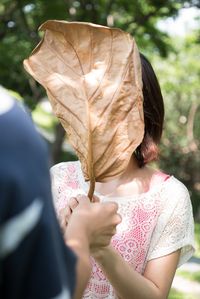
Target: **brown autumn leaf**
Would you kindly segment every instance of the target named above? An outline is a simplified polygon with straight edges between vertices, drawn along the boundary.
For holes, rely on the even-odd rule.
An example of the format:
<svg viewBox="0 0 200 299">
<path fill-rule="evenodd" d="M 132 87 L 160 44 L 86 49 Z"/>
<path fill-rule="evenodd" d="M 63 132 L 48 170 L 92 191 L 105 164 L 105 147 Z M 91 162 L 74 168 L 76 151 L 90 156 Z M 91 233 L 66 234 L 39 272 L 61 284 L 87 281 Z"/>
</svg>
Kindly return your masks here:
<svg viewBox="0 0 200 299">
<path fill-rule="evenodd" d="M 24 67 L 46 90 L 55 114 L 60 120 L 66 132 L 70 142 L 74 148 L 80 160 L 85 179 L 91 181 L 90 196 L 93 192 L 95 181 L 103 182 L 113 178 L 124 172 L 133 152 L 142 141 L 144 132 L 142 83 L 140 58 L 135 41 L 129 34 L 117 29 L 113 29 L 89 23 L 57 21 L 48 21 L 41 25 L 40 30 L 45 31 L 43 39 L 34 50 L 29 58 L 24 61 Z"/>
</svg>

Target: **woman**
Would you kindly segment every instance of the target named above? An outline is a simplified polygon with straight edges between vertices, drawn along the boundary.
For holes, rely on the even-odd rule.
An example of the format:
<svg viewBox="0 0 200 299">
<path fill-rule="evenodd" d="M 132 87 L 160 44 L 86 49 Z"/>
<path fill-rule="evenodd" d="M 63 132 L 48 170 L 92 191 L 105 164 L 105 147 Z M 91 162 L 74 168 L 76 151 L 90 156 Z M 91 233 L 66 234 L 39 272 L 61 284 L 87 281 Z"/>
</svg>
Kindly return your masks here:
<svg viewBox="0 0 200 299">
<path fill-rule="evenodd" d="M 144 105 L 145 134 L 142 142 L 133 154 L 124 173 L 116 178 L 105 183 L 96 183 L 96 194 L 100 201 L 115 201 L 119 206 L 119 212 L 122 217 L 122 223 L 118 226 L 117 231 L 109 246 L 100 248 L 92 248 L 93 255 L 92 262 L 92 275 L 83 298 L 93 299 L 97 298 L 144 299 L 162 299 L 167 298 L 176 269 L 190 258 L 194 251 L 194 240 L 192 208 L 188 191 L 184 185 L 174 177 L 149 167 L 148 163 L 158 158 L 158 145 L 162 134 L 164 115 L 164 108 L 162 95 L 157 78 L 148 60 L 141 53 Z M 58 164 L 51 169 L 52 177 L 52 187 L 56 208 L 61 225 L 65 229 L 71 214 L 80 201 L 84 199 L 88 191 L 88 185 L 84 180 L 79 161 Z"/>
</svg>

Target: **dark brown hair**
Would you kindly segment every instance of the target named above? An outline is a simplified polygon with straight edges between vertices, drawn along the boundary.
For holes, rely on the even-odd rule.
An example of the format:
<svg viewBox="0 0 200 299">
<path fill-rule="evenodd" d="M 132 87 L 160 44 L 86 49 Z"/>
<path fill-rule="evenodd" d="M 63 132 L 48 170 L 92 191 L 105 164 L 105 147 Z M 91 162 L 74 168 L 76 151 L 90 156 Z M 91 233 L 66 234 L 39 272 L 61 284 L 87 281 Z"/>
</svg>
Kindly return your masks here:
<svg viewBox="0 0 200 299">
<path fill-rule="evenodd" d="M 137 148 L 134 153 L 140 167 L 144 166 L 147 163 L 157 159 L 159 150 L 158 149 L 158 145 L 160 141 L 162 133 L 163 128 L 164 116 L 164 105 L 161 90 L 159 85 L 158 80 L 150 63 L 144 55 L 140 53 L 141 64 L 142 68 L 143 93 L 144 101 L 143 103 L 144 113 L 145 131 L 143 140 L 141 144 Z"/>
</svg>

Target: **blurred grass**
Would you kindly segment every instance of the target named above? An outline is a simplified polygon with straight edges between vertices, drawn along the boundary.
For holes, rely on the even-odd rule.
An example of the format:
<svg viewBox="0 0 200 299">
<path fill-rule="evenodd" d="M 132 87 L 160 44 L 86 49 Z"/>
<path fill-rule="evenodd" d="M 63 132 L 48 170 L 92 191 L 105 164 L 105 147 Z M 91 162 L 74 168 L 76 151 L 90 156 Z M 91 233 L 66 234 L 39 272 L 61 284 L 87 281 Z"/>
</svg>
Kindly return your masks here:
<svg viewBox="0 0 200 299">
<path fill-rule="evenodd" d="M 190 294 L 186 293 L 188 294 L 185 294 L 176 290 L 172 288 L 170 291 L 168 298 L 169 299 L 199 299 L 194 295 Z"/>
<path fill-rule="evenodd" d="M 196 281 L 196 282 L 200 283 L 200 274 L 199 270 L 198 272 L 193 272 L 183 271 L 179 270 L 178 275 L 182 276 L 184 278 L 192 281 Z"/>
<path fill-rule="evenodd" d="M 200 258 L 200 223 L 195 223 L 195 244 L 196 248 L 194 249 L 196 249 L 195 253 L 195 257 L 196 257 Z"/>
</svg>

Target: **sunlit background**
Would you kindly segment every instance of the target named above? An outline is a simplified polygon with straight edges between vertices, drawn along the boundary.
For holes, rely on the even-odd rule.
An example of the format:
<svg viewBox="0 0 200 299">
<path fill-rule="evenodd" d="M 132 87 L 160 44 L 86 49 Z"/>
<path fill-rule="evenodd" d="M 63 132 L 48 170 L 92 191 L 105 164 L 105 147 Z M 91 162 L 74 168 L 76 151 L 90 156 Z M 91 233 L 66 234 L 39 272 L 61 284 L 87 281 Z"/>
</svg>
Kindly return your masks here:
<svg viewBox="0 0 200 299">
<path fill-rule="evenodd" d="M 193 299 L 200 298 L 200 85 L 200 1 L 196 0 L 186 1 L 129 0 L 107 1 L 82 0 L 78 1 L 59 0 L 55 1 L 43 0 L 1 0 L 0 5 L 0 84 L 9 90 L 11 94 L 25 106 L 32 116 L 37 128 L 48 144 L 52 163 L 77 159 L 67 141 L 67 137 L 52 113 L 50 105 L 43 89 L 31 78 L 23 70 L 22 62 L 31 52 L 42 36 L 37 31 L 40 24 L 49 19 L 62 19 L 70 21 L 81 21 L 92 22 L 113 27 L 119 27 L 133 35 L 139 47 L 140 51 L 146 55 L 152 63 L 159 79 L 164 97 L 166 110 L 165 125 L 161 146 L 161 154 L 158 166 L 166 172 L 172 174 L 185 183 L 190 191 L 195 219 L 196 243 L 197 250 L 192 260 L 177 272 L 169 298 Z"/>
</svg>

